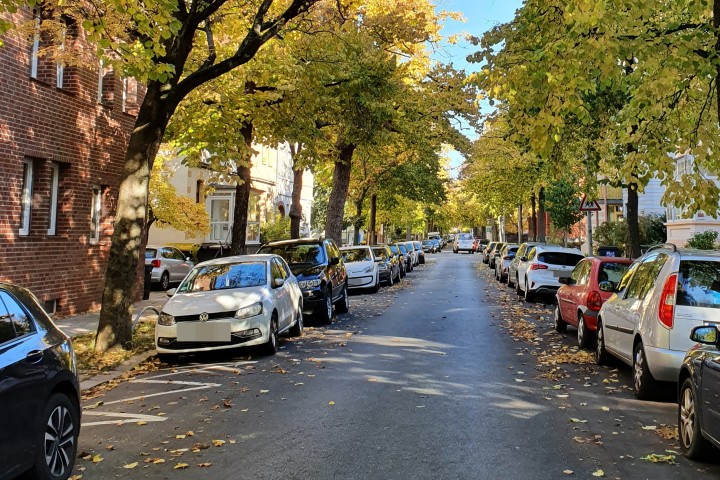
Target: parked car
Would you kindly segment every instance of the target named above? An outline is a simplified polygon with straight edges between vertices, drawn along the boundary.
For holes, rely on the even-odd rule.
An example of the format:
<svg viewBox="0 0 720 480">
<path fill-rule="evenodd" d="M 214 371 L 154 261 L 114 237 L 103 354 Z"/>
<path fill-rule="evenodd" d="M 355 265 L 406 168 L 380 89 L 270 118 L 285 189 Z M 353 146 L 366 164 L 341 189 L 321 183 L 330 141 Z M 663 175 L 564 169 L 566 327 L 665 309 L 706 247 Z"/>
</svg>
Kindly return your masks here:
<svg viewBox="0 0 720 480">
<path fill-rule="evenodd" d="M 163 307 L 155 328 L 155 338 L 156 348 L 161 358 L 172 359 L 179 354 L 228 349 L 244 346 L 262 345 L 266 353 L 272 355 L 277 351 L 279 344 L 278 336 L 286 332 L 293 336 L 301 336 L 303 329 L 303 297 L 297 280 L 281 256 L 264 254 L 227 257 L 198 264 L 177 288 L 168 291 L 170 298 Z"/>
<path fill-rule="evenodd" d="M 347 273 L 340 251 L 332 239 L 307 239 L 301 239 L 272 242 L 261 247 L 257 253 L 279 254 L 288 264 L 293 274 L 297 277 L 298 283 L 303 294 L 303 314 L 316 316 L 323 324 L 330 324 L 332 319 L 333 305 L 335 305 L 337 313 L 347 313 L 349 308 L 349 299 L 347 291 Z"/>
<path fill-rule="evenodd" d="M 434 253 L 439 253 L 443 250 L 442 249 L 444 246 L 439 239 L 430 239 L 430 240 L 435 246 L 436 252 Z"/>
<path fill-rule="evenodd" d="M 568 324 L 576 327 L 579 346 L 583 348 L 589 347 L 594 339 L 597 327 L 597 316 L 603 303 L 611 297 L 614 289 L 620 282 L 623 276 L 632 262 L 630 258 L 600 257 L 590 257 L 579 262 L 575 267 L 569 277 L 562 277 L 558 280 L 563 284 L 558 291 L 555 312 L 555 329 L 559 332 L 564 332 Z"/>
<path fill-rule="evenodd" d="M 525 301 L 533 301 L 537 294 L 551 294 L 555 295 L 560 286 L 559 278 L 570 275 L 576 264 L 585 257 L 579 250 L 551 245 L 538 245 L 533 247 L 528 251 L 527 256 L 520 259 L 517 275 L 518 281 L 516 289 L 518 295 L 524 295 Z"/>
<path fill-rule="evenodd" d="M 520 259 L 524 257 L 533 246 L 542 244 L 538 242 L 523 242 L 520 246 L 516 253 L 514 258 L 512 259 L 508 268 L 508 272 L 507 281 L 508 287 L 516 287 L 517 283 L 517 268 L 520 262 Z"/>
<path fill-rule="evenodd" d="M 76 457 L 81 418 L 80 395 L 75 356 L 70 338 L 56 327 L 31 293 L 23 288 L 0 282 L 0 403 L 2 410 L 0 423 L 0 479 L 13 479 L 28 471 L 31 478 L 50 479 L 66 479 L 71 475 Z"/>
<path fill-rule="evenodd" d="M 488 265 L 490 269 L 495 269 L 496 261 L 500 255 L 500 250 L 504 247 L 505 243 L 503 242 L 497 242 L 490 251 L 488 257 Z"/>
<path fill-rule="evenodd" d="M 434 242 L 431 240 L 422 240 L 421 244 L 424 253 L 436 253 L 440 250 L 438 248 L 438 244 Z"/>
<path fill-rule="evenodd" d="M 444 239 L 440 234 L 439 232 L 429 232 L 427 238 L 430 240 L 437 240 L 439 245 L 440 245 L 440 249 L 444 247 Z"/>
<path fill-rule="evenodd" d="M 456 254 L 461 251 L 465 251 L 469 253 L 474 253 L 473 248 L 473 244 L 474 238 L 471 233 L 458 233 L 455 237 L 453 245 L 453 252 Z"/>
<path fill-rule="evenodd" d="M 388 246 L 382 245 L 372 247 L 372 252 L 379 267 L 379 273 L 380 281 L 385 283 L 389 286 L 393 286 L 396 281 L 400 282 L 400 268 L 398 263 L 392 254 L 392 252 Z"/>
<path fill-rule="evenodd" d="M 498 242 L 492 241 L 490 241 L 485 247 L 482 251 L 483 259 L 482 257 L 482 262 L 486 264 L 489 264 L 490 257 L 490 253 Z"/>
<path fill-rule="evenodd" d="M 633 367 L 633 385 L 635 396 L 643 400 L 655 397 L 657 381 L 676 382 L 686 353 L 694 344 L 689 337 L 693 328 L 708 323 L 718 322 L 720 309 L 720 252 L 678 249 L 673 245 L 668 245 L 652 248 L 629 268 L 616 290 L 615 294 L 603 304 L 598 317 L 598 338 L 596 349 L 596 361 L 603 364 L 610 354 Z"/>
<path fill-rule="evenodd" d="M 420 241 L 413 241 L 412 244 L 414 249 L 417 254 L 418 258 L 418 263 L 421 264 L 425 264 L 425 255 Z"/>
<path fill-rule="evenodd" d="M 685 354 L 678 378 L 678 426 L 681 451 L 687 457 L 693 459 L 703 459 L 712 454 L 715 448 L 720 448 L 720 425 L 716 402 L 720 396 L 720 375 L 718 375 L 720 362 L 720 332 L 716 325 L 707 325 L 693 328 L 689 340 L 698 343 Z"/>
<path fill-rule="evenodd" d="M 347 271 L 349 289 L 367 289 L 373 292 L 377 292 L 381 281 L 379 263 L 373 252 L 373 248 L 361 245 L 350 247 L 342 247 L 340 250 L 342 254 Z"/>
<path fill-rule="evenodd" d="M 509 266 L 516 253 L 520 246 L 516 244 L 505 244 L 501 250 L 499 256 L 495 262 L 495 277 L 498 282 L 505 282 Z"/>
<path fill-rule="evenodd" d="M 413 268 L 419 264 L 419 256 L 415 249 L 414 243 L 410 241 L 398 242 L 398 243 L 404 246 L 407 250 L 410 257 L 412 261 Z"/>
<path fill-rule="evenodd" d="M 145 265 L 152 265 L 151 282 L 157 285 L 163 290 L 167 290 L 171 284 L 177 284 L 182 281 L 192 268 L 194 264 L 190 257 L 185 255 L 177 248 L 170 246 L 153 246 L 146 246 L 145 257 Z"/>
<path fill-rule="evenodd" d="M 400 277 L 403 279 L 406 275 L 407 264 L 405 256 L 400 249 L 399 245 L 395 244 L 388 244 L 389 248 L 390 248 L 393 255 L 397 260 L 400 271 Z"/>
<path fill-rule="evenodd" d="M 411 272 L 414 267 L 414 250 L 411 251 L 406 244 L 402 242 L 395 243 L 398 248 L 403 255 L 406 266 L 406 272 Z"/>
</svg>

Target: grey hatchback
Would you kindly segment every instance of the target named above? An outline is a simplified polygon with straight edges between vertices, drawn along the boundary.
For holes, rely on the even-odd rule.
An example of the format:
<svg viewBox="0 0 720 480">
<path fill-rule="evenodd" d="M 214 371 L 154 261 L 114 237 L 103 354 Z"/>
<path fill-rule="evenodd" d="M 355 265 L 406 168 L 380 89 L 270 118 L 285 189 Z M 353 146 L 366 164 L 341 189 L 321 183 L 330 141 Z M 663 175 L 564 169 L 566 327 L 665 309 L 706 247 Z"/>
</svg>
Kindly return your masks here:
<svg viewBox="0 0 720 480">
<path fill-rule="evenodd" d="M 80 428 L 80 394 L 74 353 L 70 338 L 56 327 L 30 292 L 20 287 L 0 282 L 0 409 L 0 480 L 9 480 L 29 470 L 33 479 L 64 480 L 72 474 Z"/>
<path fill-rule="evenodd" d="M 186 256 L 176 248 L 171 246 L 149 246 L 146 247 L 145 256 L 145 265 L 150 265 L 153 267 L 151 275 L 151 280 L 153 284 L 159 285 L 160 289 L 167 290 L 171 283 L 178 283 L 182 281 L 194 265 L 190 258 Z"/>
</svg>

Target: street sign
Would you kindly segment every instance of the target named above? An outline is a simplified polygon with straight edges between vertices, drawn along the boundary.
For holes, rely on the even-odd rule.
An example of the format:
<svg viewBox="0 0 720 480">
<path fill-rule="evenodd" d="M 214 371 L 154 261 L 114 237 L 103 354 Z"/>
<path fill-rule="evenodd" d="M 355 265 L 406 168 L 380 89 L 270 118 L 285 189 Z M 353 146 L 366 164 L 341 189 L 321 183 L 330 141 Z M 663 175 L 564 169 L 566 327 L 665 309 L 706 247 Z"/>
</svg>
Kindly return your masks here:
<svg viewBox="0 0 720 480">
<path fill-rule="evenodd" d="M 579 210 L 583 212 L 601 211 L 601 207 L 599 205 L 596 200 L 589 201 L 585 195 L 583 195 Z"/>
</svg>

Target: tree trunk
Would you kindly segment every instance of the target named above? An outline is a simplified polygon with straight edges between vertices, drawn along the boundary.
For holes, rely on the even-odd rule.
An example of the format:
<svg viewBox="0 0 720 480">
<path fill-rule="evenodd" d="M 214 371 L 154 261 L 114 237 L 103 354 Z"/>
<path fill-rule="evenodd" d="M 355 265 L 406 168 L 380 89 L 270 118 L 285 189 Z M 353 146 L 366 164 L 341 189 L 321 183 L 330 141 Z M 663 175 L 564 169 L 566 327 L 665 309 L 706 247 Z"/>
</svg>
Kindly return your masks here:
<svg viewBox="0 0 720 480">
<path fill-rule="evenodd" d="M 626 205 L 627 211 L 627 228 L 628 233 L 626 249 L 628 257 L 637 258 L 641 256 L 640 236 L 639 232 L 638 191 L 638 184 L 632 181 L 628 186 L 628 200 Z"/>
<path fill-rule="evenodd" d="M 716 40 L 715 45 L 715 55 L 720 54 L 720 0 L 713 0 L 713 23 Z M 716 99 L 716 105 L 717 119 L 720 123 L 720 63 L 716 62 L 716 72 L 715 85 L 717 98 Z"/>
<path fill-rule="evenodd" d="M 545 196 L 544 187 L 541 187 L 538 196 L 538 203 L 537 226 L 537 242 L 546 242 L 546 225 Z"/>
<path fill-rule="evenodd" d="M 532 227 L 529 233 L 532 237 L 533 242 L 537 241 L 537 220 L 536 201 L 536 197 L 534 191 L 531 195 L 531 213 Z"/>
<path fill-rule="evenodd" d="M 254 128 L 253 123 L 250 119 L 249 121 L 244 121 L 241 127 L 241 133 L 246 146 L 245 157 L 238 164 L 236 172 L 238 179 L 236 186 L 235 202 L 233 214 L 232 239 L 230 248 L 232 255 L 243 255 L 247 254 L 247 249 L 246 244 L 249 202 L 251 189 L 252 145 L 254 134 Z"/>
<path fill-rule="evenodd" d="M 523 242 L 523 205 L 521 201 L 518 206 L 518 244 L 524 243 Z"/>
<path fill-rule="evenodd" d="M 360 245 L 360 231 L 363 224 L 362 215 L 363 199 L 360 199 L 355 202 L 356 210 L 356 214 L 353 223 L 354 230 L 353 235 L 353 245 Z"/>
<path fill-rule="evenodd" d="M 342 229 L 344 214 L 344 209 L 350 183 L 351 165 L 352 158 L 356 145 L 339 144 L 339 153 L 338 158 L 335 162 L 335 166 L 333 174 L 333 182 L 332 189 L 328 203 L 326 219 L 325 236 L 334 240 L 339 244 L 341 243 Z"/>
<path fill-rule="evenodd" d="M 411 241 L 412 239 L 412 223 L 410 222 L 408 222 L 406 232 L 406 241 Z"/>
<path fill-rule="evenodd" d="M 377 195 L 372 193 L 370 201 L 369 226 L 368 230 L 369 238 L 368 245 L 377 245 L 376 219 L 377 201 Z"/>
<path fill-rule="evenodd" d="M 299 148 L 296 149 L 295 145 L 291 144 L 290 146 L 293 163 L 293 184 L 292 197 L 289 215 L 291 221 L 290 230 L 290 235 L 292 239 L 296 239 L 300 238 L 300 230 L 302 218 L 302 212 L 301 197 L 303 185 L 303 179 L 304 169 L 299 166 L 295 156 L 299 153 Z"/>
</svg>

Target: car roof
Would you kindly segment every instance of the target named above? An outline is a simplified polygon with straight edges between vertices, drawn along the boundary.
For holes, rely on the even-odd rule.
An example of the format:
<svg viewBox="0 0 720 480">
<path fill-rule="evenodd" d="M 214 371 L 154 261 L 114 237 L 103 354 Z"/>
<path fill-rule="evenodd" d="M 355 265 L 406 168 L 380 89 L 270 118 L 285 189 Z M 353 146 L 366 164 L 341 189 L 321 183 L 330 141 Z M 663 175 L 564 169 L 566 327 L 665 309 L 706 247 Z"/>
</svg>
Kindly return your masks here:
<svg viewBox="0 0 720 480">
<path fill-rule="evenodd" d="M 583 255 L 581 251 L 575 248 L 564 247 L 555 245 L 541 244 L 543 245 L 535 245 L 536 249 L 540 252 L 556 252 L 578 254 Z"/>
<path fill-rule="evenodd" d="M 259 262 L 266 262 L 273 258 L 282 258 L 274 254 L 253 254 L 251 255 L 241 255 L 217 258 L 205 261 L 198 264 L 196 266 L 220 265 L 234 263 Z"/>
<path fill-rule="evenodd" d="M 587 257 L 587 258 L 597 262 L 606 263 L 606 262 L 613 263 L 625 263 L 629 264 L 633 262 L 633 258 L 623 257 L 619 257 L 597 256 Z"/>
<path fill-rule="evenodd" d="M 346 246 L 340 247 L 340 250 L 343 251 L 354 249 L 368 249 L 372 247 L 365 245 L 355 245 L 353 246 Z"/>
<path fill-rule="evenodd" d="M 330 240 L 331 239 L 308 238 L 304 238 L 298 239 L 285 240 L 269 242 L 262 246 L 279 246 L 283 245 L 304 244 L 319 244 L 326 240 Z"/>
<path fill-rule="evenodd" d="M 682 257 L 700 257 L 716 259 L 720 259 L 720 250 L 702 250 L 683 247 L 678 248 L 673 244 L 668 243 L 652 247 L 645 252 L 645 254 L 657 251 L 669 251 L 673 253 L 677 252 Z"/>
</svg>

